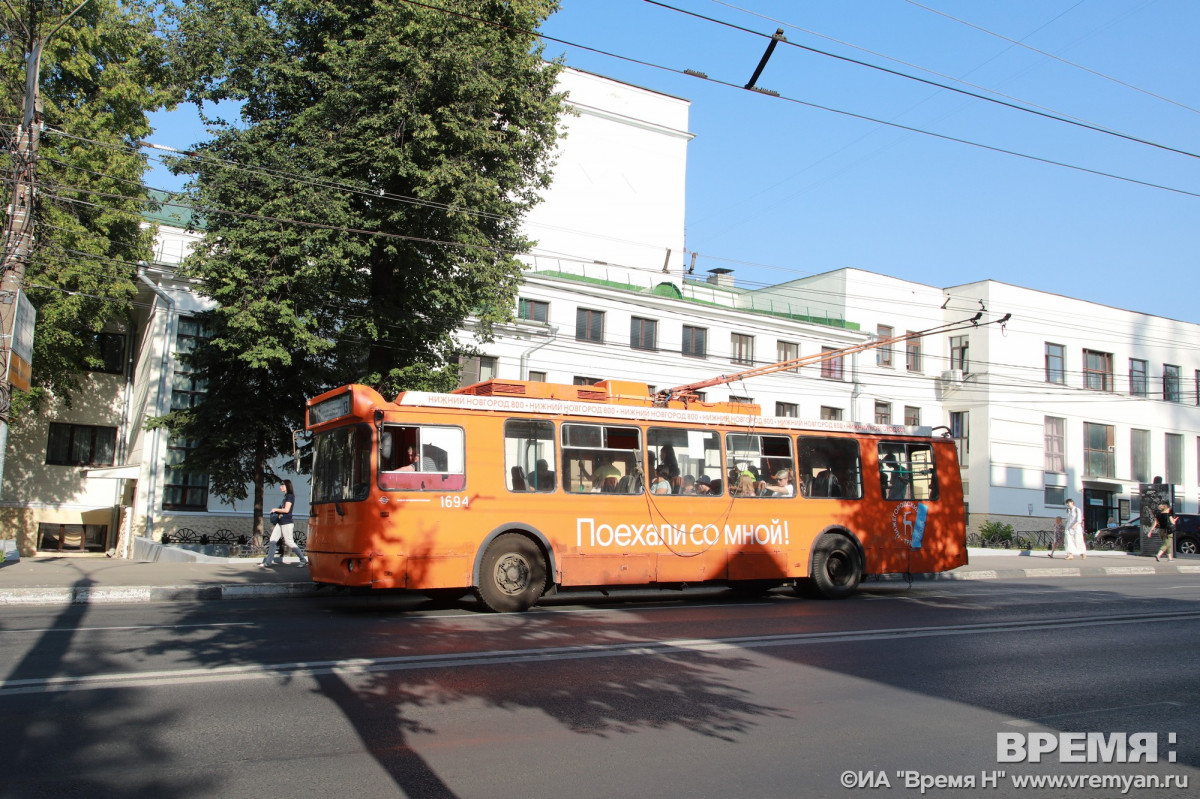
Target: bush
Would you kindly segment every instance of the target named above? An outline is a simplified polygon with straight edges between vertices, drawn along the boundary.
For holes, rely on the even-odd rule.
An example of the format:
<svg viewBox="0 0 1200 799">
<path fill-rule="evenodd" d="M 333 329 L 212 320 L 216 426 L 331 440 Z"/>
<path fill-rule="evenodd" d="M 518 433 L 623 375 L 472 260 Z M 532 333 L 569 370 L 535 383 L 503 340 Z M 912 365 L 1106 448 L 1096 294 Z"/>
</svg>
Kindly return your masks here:
<svg viewBox="0 0 1200 799">
<path fill-rule="evenodd" d="M 1009 547 L 1015 539 L 1015 529 L 1011 524 L 993 521 L 989 521 L 980 525 L 979 532 L 984 546 L 1001 547 Z"/>
</svg>

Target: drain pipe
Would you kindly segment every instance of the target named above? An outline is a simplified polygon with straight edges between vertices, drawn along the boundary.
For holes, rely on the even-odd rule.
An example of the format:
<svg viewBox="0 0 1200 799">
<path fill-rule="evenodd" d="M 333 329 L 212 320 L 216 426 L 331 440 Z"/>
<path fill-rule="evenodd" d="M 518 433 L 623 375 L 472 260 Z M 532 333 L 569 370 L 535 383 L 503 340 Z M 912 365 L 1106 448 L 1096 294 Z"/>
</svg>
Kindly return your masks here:
<svg viewBox="0 0 1200 799">
<path fill-rule="evenodd" d="M 546 340 L 528 349 L 521 354 L 519 361 L 519 379 L 524 380 L 528 380 L 528 366 L 529 356 L 536 351 L 550 344 L 556 339 L 559 328 L 557 326 L 547 325 L 548 332 Z"/>
<path fill-rule="evenodd" d="M 160 286 L 149 279 L 145 273 L 144 264 L 140 264 L 138 272 L 138 279 L 151 289 L 158 298 L 162 300 L 166 311 L 165 333 L 162 344 L 163 348 L 160 366 L 160 377 L 155 406 L 157 416 L 165 415 L 164 402 L 166 395 L 171 346 L 175 338 L 175 330 L 177 318 L 175 301 Z M 152 539 L 154 522 L 154 505 L 157 494 L 157 479 L 160 468 L 160 453 L 163 431 L 159 426 L 153 430 L 153 444 L 150 449 L 152 462 L 149 477 L 150 486 L 146 493 L 146 537 Z"/>
</svg>

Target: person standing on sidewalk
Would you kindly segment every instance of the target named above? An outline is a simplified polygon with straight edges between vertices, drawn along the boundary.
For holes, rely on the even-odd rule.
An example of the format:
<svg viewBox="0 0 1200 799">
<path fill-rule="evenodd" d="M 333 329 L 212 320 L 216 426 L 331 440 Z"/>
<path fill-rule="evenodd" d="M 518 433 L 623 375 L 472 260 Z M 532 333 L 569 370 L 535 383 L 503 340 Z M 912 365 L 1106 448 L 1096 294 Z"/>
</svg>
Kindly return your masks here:
<svg viewBox="0 0 1200 799">
<path fill-rule="evenodd" d="M 1086 547 L 1083 534 L 1083 522 L 1081 510 L 1077 507 L 1072 499 L 1066 499 L 1067 515 L 1065 525 L 1065 550 L 1067 554 L 1066 559 L 1073 559 L 1076 553 L 1082 558 L 1086 558 Z"/>
<path fill-rule="evenodd" d="M 306 557 L 294 540 L 294 522 L 292 513 L 295 503 L 295 496 L 292 481 L 288 480 L 283 480 L 280 487 L 283 492 L 284 497 L 280 507 L 271 509 L 274 524 L 263 562 L 259 564 L 259 568 L 268 568 L 273 565 L 277 543 L 281 537 L 289 548 L 297 553 L 300 561 L 298 565 L 303 567 L 308 565 Z"/>
<path fill-rule="evenodd" d="M 1063 546 L 1064 525 L 1062 516 L 1056 516 L 1053 528 L 1051 545 L 1048 557 L 1053 558 L 1056 548 Z"/>
<path fill-rule="evenodd" d="M 1155 515 L 1155 520 L 1151 532 L 1157 530 L 1163 543 L 1155 556 L 1156 561 L 1160 560 L 1165 552 L 1169 561 L 1174 561 L 1174 550 L 1173 541 L 1177 517 L 1170 515 L 1170 504 L 1163 503 L 1158 506 L 1158 511 Z"/>
</svg>

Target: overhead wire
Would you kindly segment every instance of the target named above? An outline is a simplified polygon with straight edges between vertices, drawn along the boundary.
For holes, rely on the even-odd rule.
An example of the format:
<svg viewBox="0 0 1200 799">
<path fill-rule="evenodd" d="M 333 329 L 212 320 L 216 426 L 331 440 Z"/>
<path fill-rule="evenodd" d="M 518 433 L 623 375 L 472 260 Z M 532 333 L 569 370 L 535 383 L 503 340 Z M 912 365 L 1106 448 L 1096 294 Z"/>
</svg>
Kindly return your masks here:
<svg viewBox="0 0 1200 799">
<path fill-rule="evenodd" d="M 1012 39 L 1004 35 L 912 0 L 903 0 L 911 5 L 1005 41 L 1009 43 L 1122 86 L 1194 113 L 1200 113 L 1198 109 L 1093 69 L 1061 57 L 1053 53 L 1036 48 L 1021 41 Z M 1150 4 L 1144 2 L 1143 7 Z"/>
<path fill-rule="evenodd" d="M 1193 158 L 1200 158 L 1200 154 L 1152 141 L 1083 120 L 1034 107 L 1030 104 L 1022 105 L 988 96 L 860 60 L 819 49 L 783 38 L 778 40 L 780 44 L 878 71 L 991 103 L 1044 118 Z M 643 2 L 768 40 L 776 41 L 772 35 L 696 12 L 685 10 L 658 0 L 643 0 Z"/>
</svg>

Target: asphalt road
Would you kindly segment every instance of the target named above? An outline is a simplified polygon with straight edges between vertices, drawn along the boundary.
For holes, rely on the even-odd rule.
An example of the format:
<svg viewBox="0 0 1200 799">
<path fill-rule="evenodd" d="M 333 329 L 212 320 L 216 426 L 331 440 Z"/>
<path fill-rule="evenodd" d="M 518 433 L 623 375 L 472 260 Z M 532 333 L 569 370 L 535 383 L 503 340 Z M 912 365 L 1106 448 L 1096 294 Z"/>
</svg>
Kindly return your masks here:
<svg viewBox="0 0 1200 799">
<path fill-rule="evenodd" d="M 482 614 L 469 606 L 380 597 L 0 609 L 0 738 L 7 746 L 0 796 L 10 797 L 562 797 L 1194 796 L 1200 781 L 1200 720 L 1196 700 L 1200 622 L 1200 575 L 1168 579 L 1121 578 L 881 584 L 843 602 L 806 601 L 779 594 L 748 603 L 713 593 L 647 601 L 641 596 L 551 602 L 523 615 Z M 1060 762 L 1061 748 L 1032 763 L 997 745 L 1073 745 L 1058 732 L 1102 735 L 1082 762 Z M 1019 786 L 1014 777 L 1091 778 L 1121 780 L 1103 788 Z M 1107 762 L 1143 751 L 1152 739 L 1158 762 Z M 1131 787 L 1153 776 L 1170 787 Z"/>
</svg>

